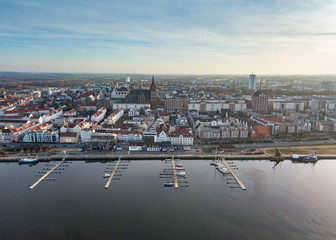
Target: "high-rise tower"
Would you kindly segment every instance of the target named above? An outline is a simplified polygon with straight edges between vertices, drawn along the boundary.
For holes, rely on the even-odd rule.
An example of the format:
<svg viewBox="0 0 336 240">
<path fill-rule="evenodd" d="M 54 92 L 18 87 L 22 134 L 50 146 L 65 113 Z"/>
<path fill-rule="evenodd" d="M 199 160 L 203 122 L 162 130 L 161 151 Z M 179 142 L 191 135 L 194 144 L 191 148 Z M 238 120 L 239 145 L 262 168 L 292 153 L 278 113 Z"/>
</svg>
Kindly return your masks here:
<svg viewBox="0 0 336 240">
<path fill-rule="evenodd" d="M 257 90 L 256 89 L 256 75 L 252 74 L 249 76 L 249 89 Z"/>
</svg>

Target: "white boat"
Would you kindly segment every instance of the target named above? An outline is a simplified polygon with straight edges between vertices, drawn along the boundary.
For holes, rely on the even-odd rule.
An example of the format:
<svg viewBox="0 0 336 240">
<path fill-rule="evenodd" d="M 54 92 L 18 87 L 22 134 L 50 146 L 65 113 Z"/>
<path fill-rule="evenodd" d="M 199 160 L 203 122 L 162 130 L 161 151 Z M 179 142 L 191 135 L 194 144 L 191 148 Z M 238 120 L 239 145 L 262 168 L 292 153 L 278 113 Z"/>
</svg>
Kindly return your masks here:
<svg viewBox="0 0 336 240">
<path fill-rule="evenodd" d="M 291 157 L 292 160 L 299 160 L 300 156 L 296 154 L 293 154 Z"/>
<path fill-rule="evenodd" d="M 217 161 L 212 161 L 211 160 L 210 165 L 212 165 L 216 166 L 218 164 Z"/>
<path fill-rule="evenodd" d="M 105 172 L 104 174 L 103 172 L 103 178 L 107 178 L 110 177 L 110 174 Z"/>
<path fill-rule="evenodd" d="M 174 167 L 183 167 L 183 164 L 179 163 L 178 163 L 174 165 L 176 166 Z"/>
<path fill-rule="evenodd" d="M 175 167 L 176 170 L 184 170 L 184 168 L 182 167 Z"/>
<path fill-rule="evenodd" d="M 176 172 L 177 177 L 178 176 L 182 176 L 182 177 L 186 175 L 185 171 L 180 171 Z"/>
<path fill-rule="evenodd" d="M 303 157 L 302 161 L 305 162 L 316 162 L 318 160 L 318 156 L 314 153 L 315 154 L 308 154 L 307 156 Z"/>
<path fill-rule="evenodd" d="M 225 174 L 229 173 L 229 170 L 228 169 L 224 167 L 220 167 L 218 170 L 223 174 Z"/>
<path fill-rule="evenodd" d="M 18 163 L 21 164 L 29 163 L 33 164 L 31 163 L 36 163 L 38 162 L 37 158 L 29 156 L 27 157 L 21 157 L 18 159 Z"/>
</svg>

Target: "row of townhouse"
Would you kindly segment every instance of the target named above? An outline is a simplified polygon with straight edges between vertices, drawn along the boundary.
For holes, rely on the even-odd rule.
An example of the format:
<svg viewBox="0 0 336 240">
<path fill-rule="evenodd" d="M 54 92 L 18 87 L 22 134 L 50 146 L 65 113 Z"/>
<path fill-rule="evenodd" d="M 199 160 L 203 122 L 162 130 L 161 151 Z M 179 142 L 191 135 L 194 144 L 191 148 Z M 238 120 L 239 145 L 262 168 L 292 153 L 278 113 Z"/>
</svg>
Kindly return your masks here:
<svg viewBox="0 0 336 240">
<path fill-rule="evenodd" d="M 334 121 L 317 121 L 316 124 L 316 130 L 326 132 L 336 132 L 336 122 Z"/>
<path fill-rule="evenodd" d="M 19 127 L 14 129 L 13 133 L 10 138 L 10 142 L 18 142 L 19 140 L 20 135 L 21 135 L 33 128 L 39 125 L 40 125 L 40 123 L 36 121 L 32 121 L 34 122 L 30 122 Z"/>
<path fill-rule="evenodd" d="M 141 141 L 143 137 L 143 135 L 141 131 L 132 131 L 117 129 L 97 129 L 92 133 L 92 137 L 101 135 L 102 136 L 115 136 L 116 138 L 117 139 L 112 138 L 117 142 L 118 141 L 128 142 Z"/>
<path fill-rule="evenodd" d="M 192 130 L 184 129 L 176 129 L 175 131 L 171 131 L 168 135 L 170 139 L 171 145 L 176 146 L 192 146 L 194 142 L 194 139 L 192 134 Z"/>
<path fill-rule="evenodd" d="M 291 134 L 305 132 L 311 132 L 312 130 L 312 124 L 309 122 L 298 121 L 296 122 L 282 122 L 275 125 L 274 130 L 274 134 L 283 134 L 283 133 L 287 134 Z"/>
<path fill-rule="evenodd" d="M 30 142 L 28 143 L 36 142 L 54 142 L 54 143 L 58 142 L 59 138 L 59 136 L 58 131 L 54 131 L 53 129 L 53 125 L 52 121 L 48 121 L 35 127 L 24 133 L 20 135 L 18 142 Z"/>
<path fill-rule="evenodd" d="M 59 108 L 42 116 L 43 120 L 43 122 L 48 122 L 56 119 L 62 116 L 63 114 L 63 109 L 61 108 Z"/>
<path fill-rule="evenodd" d="M 287 98 L 281 97 L 282 98 L 276 97 L 278 98 L 270 98 L 268 99 L 268 103 L 270 107 L 273 111 L 289 111 L 302 112 L 308 109 L 315 111 L 322 109 L 332 110 L 336 110 L 336 100 L 334 99 L 326 98 L 322 97 L 304 98 L 291 98 L 293 99 L 286 97 Z"/>
<path fill-rule="evenodd" d="M 192 130 L 186 129 L 175 129 L 177 130 L 167 132 L 163 131 L 157 133 L 154 131 L 148 132 L 144 132 L 144 138 L 145 142 L 162 142 L 160 143 L 166 142 L 170 142 L 170 145 L 175 146 L 189 146 L 193 145 L 194 141 L 194 139 L 191 133 Z"/>
<path fill-rule="evenodd" d="M 109 124 L 115 124 L 124 114 L 124 110 L 123 108 L 119 108 L 116 110 L 110 115 L 106 118 L 105 122 Z"/>
<path fill-rule="evenodd" d="M 275 98 L 273 99 L 268 99 L 268 103 L 273 111 L 290 111 L 301 112 L 305 110 L 308 106 L 308 100 L 304 99 L 295 99 Z"/>
<path fill-rule="evenodd" d="M 84 119 L 83 121 L 76 123 L 66 123 L 60 128 L 60 132 L 62 133 L 67 132 L 74 132 L 78 134 L 79 136 L 81 133 L 82 129 L 90 128 L 92 126 L 92 122 L 86 122 Z"/>
<path fill-rule="evenodd" d="M 91 118 L 91 121 L 94 122 L 98 123 L 102 121 L 104 119 L 106 112 L 107 111 L 105 107 L 100 108 Z"/>
<path fill-rule="evenodd" d="M 311 123 L 313 119 L 310 119 L 305 117 L 301 114 L 295 113 L 291 113 L 290 116 L 284 117 L 285 116 L 280 117 L 262 116 L 252 116 L 251 119 L 252 120 L 258 125 L 268 126 L 270 130 L 270 134 L 272 135 L 277 134 L 291 134 L 305 132 L 311 132 L 315 125 Z"/>
<path fill-rule="evenodd" d="M 77 115 L 77 111 L 74 109 L 72 109 L 68 111 L 63 114 L 64 117 L 76 116 Z"/>
<path fill-rule="evenodd" d="M 202 140 L 215 140 L 220 141 L 220 140 L 241 139 L 247 139 L 248 137 L 248 127 L 244 126 L 243 127 L 229 126 L 221 127 L 217 128 L 209 127 L 205 127 L 201 125 L 197 127 L 196 131 L 196 135 Z"/>
<path fill-rule="evenodd" d="M 162 150 L 162 145 L 164 145 L 160 142 L 131 142 L 129 146 L 129 151 L 145 151 L 158 152 Z"/>
<path fill-rule="evenodd" d="M 245 100 L 241 100 L 235 99 L 237 100 L 190 100 L 189 104 L 188 105 L 188 111 L 207 112 L 220 112 L 223 110 L 225 111 L 238 112 L 246 110 L 247 106 Z"/>
</svg>

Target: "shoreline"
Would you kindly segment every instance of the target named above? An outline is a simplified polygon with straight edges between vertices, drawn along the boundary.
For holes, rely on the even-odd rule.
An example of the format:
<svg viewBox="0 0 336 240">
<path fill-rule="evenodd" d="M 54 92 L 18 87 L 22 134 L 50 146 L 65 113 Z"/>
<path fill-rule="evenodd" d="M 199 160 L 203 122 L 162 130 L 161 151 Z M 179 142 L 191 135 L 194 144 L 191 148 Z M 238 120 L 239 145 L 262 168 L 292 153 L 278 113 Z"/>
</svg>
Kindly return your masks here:
<svg viewBox="0 0 336 240">
<path fill-rule="evenodd" d="M 183 160 L 214 160 L 218 155 L 213 154 L 195 155 L 187 154 L 189 155 L 183 154 L 132 154 L 128 155 L 106 154 L 71 154 L 66 156 L 66 160 L 77 161 L 111 161 L 118 160 L 120 156 L 122 160 L 163 160 L 173 158 Z M 221 155 L 227 160 L 264 160 L 275 161 L 292 160 L 290 155 L 284 155 L 279 157 L 275 156 L 265 155 Z M 35 154 L 40 162 L 45 162 L 61 160 L 64 158 L 64 154 L 46 156 Z M 18 156 L 14 156 L 12 157 L 6 157 L 0 158 L 0 162 L 18 162 Z M 336 159 L 336 155 L 318 155 L 319 160 Z"/>
</svg>

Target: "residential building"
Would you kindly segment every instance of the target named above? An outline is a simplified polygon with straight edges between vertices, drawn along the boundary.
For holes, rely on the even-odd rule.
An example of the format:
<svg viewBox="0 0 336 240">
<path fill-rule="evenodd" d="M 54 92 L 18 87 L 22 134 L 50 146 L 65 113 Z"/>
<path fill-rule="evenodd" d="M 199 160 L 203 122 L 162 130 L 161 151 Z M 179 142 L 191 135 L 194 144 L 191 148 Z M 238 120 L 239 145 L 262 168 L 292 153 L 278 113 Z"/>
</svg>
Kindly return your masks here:
<svg viewBox="0 0 336 240">
<path fill-rule="evenodd" d="M 75 132 L 61 132 L 60 135 L 60 142 L 63 143 L 78 143 L 79 141 L 78 134 Z"/>
</svg>

